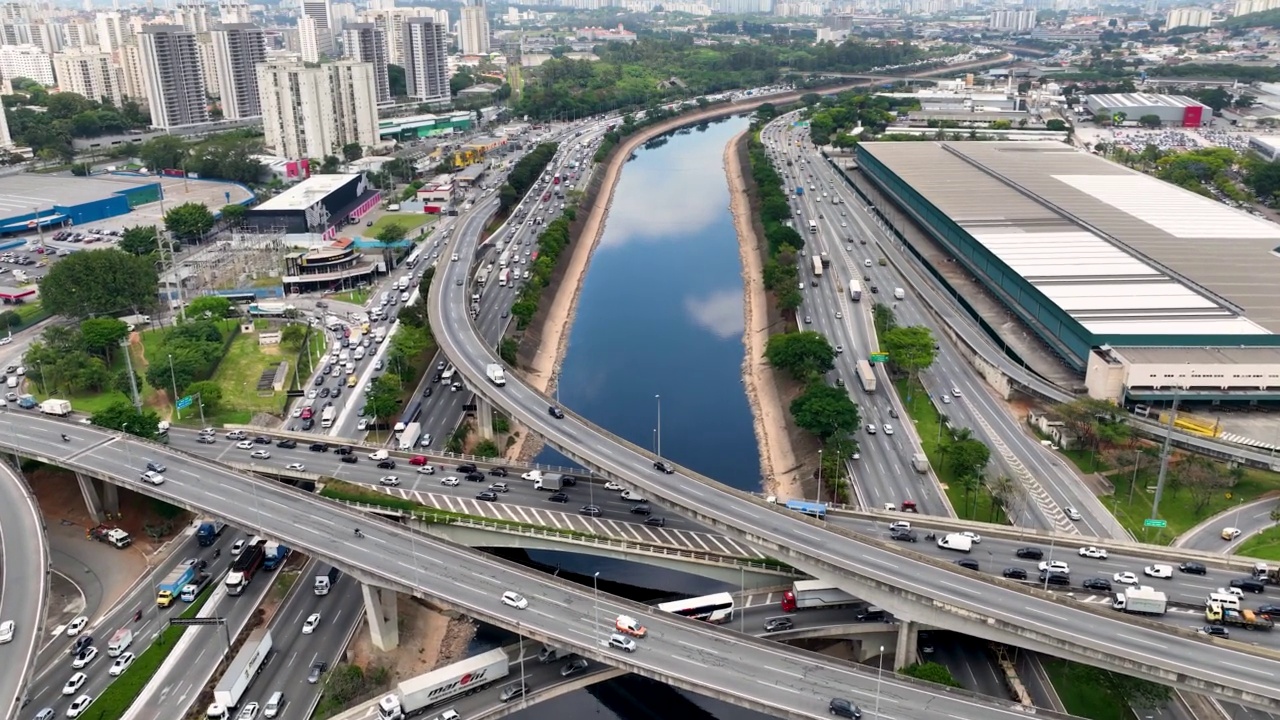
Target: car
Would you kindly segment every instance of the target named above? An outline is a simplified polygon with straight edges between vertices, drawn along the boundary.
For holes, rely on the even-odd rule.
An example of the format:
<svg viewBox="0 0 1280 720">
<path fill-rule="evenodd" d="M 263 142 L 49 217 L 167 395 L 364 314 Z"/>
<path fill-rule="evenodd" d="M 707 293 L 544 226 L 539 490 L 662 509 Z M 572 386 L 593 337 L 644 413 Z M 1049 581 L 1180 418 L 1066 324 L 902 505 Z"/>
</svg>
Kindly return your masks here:
<svg viewBox="0 0 1280 720">
<path fill-rule="evenodd" d="M 1055 572 L 1069 574 L 1070 571 L 1068 563 L 1058 560 L 1053 560 L 1049 561 L 1043 561 L 1038 564 L 1038 569 L 1042 572 Z"/>
<path fill-rule="evenodd" d="M 518 593 L 511 591 L 507 591 L 502 594 L 501 599 L 502 604 L 518 609 L 526 609 L 529 603 L 526 598 Z"/>
<path fill-rule="evenodd" d="M 353 464 L 358 462 L 358 456 L 352 454 L 348 455 L 344 455 L 340 456 L 340 461 L 344 463 Z"/>
<path fill-rule="evenodd" d="M 271 456 L 270 452 L 265 450 L 256 450 L 251 453 L 250 457 L 254 459 L 269 459 Z"/>
<path fill-rule="evenodd" d="M 980 565 L 977 560 L 969 558 L 964 558 L 954 561 L 955 564 L 970 570 L 976 571 L 980 571 Z"/>
<path fill-rule="evenodd" d="M 65 632 L 67 636 L 72 637 L 78 635 L 87 625 L 89 620 L 87 616 L 82 615 L 76 617 L 67 624 Z"/>
<path fill-rule="evenodd" d="M 918 534 L 911 530 L 894 529 L 890 531 L 890 536 L 892 540 L 899 541 L 910 542 L 914 543 L 918 541 Z"/>
<path fill-rule="evenodd" d="M 651 507 L 647 504 L 642 503 L 640 504 L 634 505 L 629 509 L 630 514 L 635 514 L 648 516 L 652 514 Z"/>
<path fill-rule="evenodd" d="M 1200 633 L 1216 637 L 1227 638 L 1229 637 L 1229 631 L 1224 627 L 1212 625 L 1206 625 L 1199 630 Z"/>
<path fill-rule="evenodd" d="M 1113 575 L 1113 581 L 1118 584 L 1137 585 L 1139 584 L 1139 579 L 1135 573 L 1128 571 L 1121 571 L 1123 572 L 1118 572 Z"/>
<path fill-rule="evenodd" d="M 427 457 L 419 455 L 410 458 L 409 463 L 412 466 L 427 466 L 429 461 Z"/>
<path fill-rule="evenodd" d="M 301 472 L 305 472 L 305 465 L 301 463 L 291 463 L 286 466 L 286 470 Z"/>
<path fill-rule="evenodd" d="M 297 442 L 292 439 L 282 439 L 276 443 L 276 447 L 284 449 L 293 449 L 297 447 Z"/>
<path fill-rule="evenodd" d="M 508 477 L 509 473 L 505 467 L 498 466 L 491 468 L 487 471 L 487 475 L 498 477 Z"/>
<path fill-rule="evenodd" d="M 1236 578 L 1229 581 L 1229 587 L 1247 592 L 1257 593 L 1261 593 L 1265 591 L 1265 585 L 1262 581 L 1251 578 Z"/>
<path fill-rule="evenodd" d="M 225 437 L 229 440 L 246 440 L 248 437 L 247 432 L 243 430 L 233 430 L 226 433 Z M 206 430 L 202 430 L 200 434 L 213 434 L 214 432 L 212 428 L 207 428 Z"/>
<path fill-rule="evenodd" d="M 464 479 L 471 482 L 483 482 L 487 477 L 481 472 L 476 471 L 474 472 L 470 472 L 465 475 Z"/>
<path fill-rule="evenodd" d="M 250 450 L 254 449 L 255 445 L 251 440 L 244 440 L 237 443 L 236 448 L 244 450 Z"/>
<path fill-rule="evenodd" d="M 247 543 L 247 539 L 238 539 L 232 546 L 230 552 L 232 557 L 236 557 L 240 555 Z"/>
<path fill-rule="evenodd" d="M 835 716 L 847 718 L 854 720 L 859 720 L 862 716 L 861 710 L 857 705 L 846 699 L 842 698 L 832 698 L 829 703 L 829 713 Z"/>
<path fill-rule="evenodd" d="M 599 506 L 591 505 L 581 506 L 579 510 L 579 514 L 594 517 L 598 517 L 602 515 L 602 511 Z"/>
<path fill-rule="evenodd" d="M 489 490 L 485 490 L 478 493 L 475 497 L 478 500 L 490 502 L 498 502 L 498 494 Z"/>
<path fill-rule="evenodd" d="M 11 620 L 0 622 L 0 644 L 5 644 L 13 641 L 15 633 L 15 622 Z"/>
<path fill-rule="evenodd" d="M 604 488 L 605 490 L 614 491 L 621 491 L 625 489 L 622 485 L 616 482 L 612 481 L 605 482 Z"/>
<path fill-rule="evenodd" d="M 894 429 L 892 425 L 887 423 L 883 425 L 883 430 L 886 435 L 894 435 Z"/>
<path fill-rule="evenodd" d="M 957 398 L 962 396 L 962 395 L 961 391 L 957 388 L 953 387 L 951 391 L 952 396 L 957 397 Z"/>
<path fill-rule="evenodd" d="M 216 444 L 216 437 L 209 435 L 201 435 L 197 437 L 197 443 L 202 444 Z"/>
<path fill-rule="evenodd" d="M 1163 564 L 1153 564 L 1145 567 L 1143 571 L 1146 576 L 1157 578 L 1172 578 L 1173 574 L 1173 567 Z"/>
<path fill-rule="evenodd" d="M 662 461 L 655 461 L 652 466 L 661 473 L 668 474 L 674 474 L 674 467 L 669 463 Z"/>
<path fill-rule="evenodd" d="M 560 668 L 560 676 L 567 677 L 585 670 L 589 665 L 589 661 L 580 657 L 575 657 Z"/>
<path fill-rule="evenodd" d="M 84 694 L 77 697 L 70 705 L 66 711 L 65 715 L 69 718 L 78 718 L 88 707 L 93 701 L 93 697 Z"/>
<path fill-rule="evenodd" d="M 272 441 L 269 437 L 263 436 L 256 436 L 252 439 L 254 443 L 260 445 L 271 445 Z"/>
<path fill-rule="evenodd" d="M 91 635 L 81 635 L 75 640 L 69 654 L 73 656 L 79 655 L 83 650 L 92 645 L 94 640 Z"/>
<path fill-rule="evenodd" d="M 549 496 L 548 500 L 552 502 L 565 503 L 569 502 L 569 495 L 562 491 L 558 491 Z"/>
<path fill-rule="evenodd" d="M 951 404 L 951 400 L 950 396 L 944 395 L 941 398 L 943 404 Z"/>
<path fill-rule="evenodd" d="M 1112 585 L 1111 581 L 1104 578 L 1088 578 L 1082 582 L 1082 587 L 1086 589 L 1106 592 L 1110 592 L 1112 589 Z"/>
<path fill-rule="evenodd" d="M 72 695 L 79 691 L 87 680 L 87 675 L 82 672 L 75 672 L 63 686 L 61 695 Z"/>
<path fill-rule="evenodd" d="M 56 716 L 56 712 L 51 708 L 46 707 L 38 712 L 34 717 L 34 720 L 51 720 Z"/>
<path fill-rule="evenodd" d="M 1207 575 L 1207 568 L 1204 564 L 1199 562 L 1190 561 L 1188 562 L 1184 562 L 1179 565 L 1179 570 L 1184 573 L 1188 574 L 1203 575 Z"/>
<path fill-rule="evenodd" d="M 550 416 L 556 419 L 563 419 L 564 415 L 563 411 L 559 408 L 555 406 L 551 406 L 547 409 Z"/>
<path fill-rule="evenodd" d="M 1239 528 L 1231 527 L 1226 527 L 1221 532 L 1221 536 L 1223 540 L 1231 541 L 1237 539 L 1243 533 Z"/>
<path fill-rule="evenodd" d="M 460 483 L 459 479 L 455 476 L 448 476 L 441 479 L 441 485 L 445 486 L 454 487 L 458 486 Z"/>
<path fill-rule="evenodd" d="M 764 627 L 764 632 L 777 632 L 790 630 L 794 629 L 795 625 L 793 619 L 789 617 L 775 617 L 771 618 L 767 618 Z"/>
<path fill-rule="evenodd" d="M 1078 556 L 1083 557 L 1097 559 L 1107 559 L 1108 555 L 1108 550 L 1094 546 L 1087 546 L 1085 547 L 1081 547 L 1078 551 Z"/>
<path fill-rule="evenodd" d="M 126 670 L 136 658 L 134 653 L 125 651 L 116 658 L 108 672 L 112 676 L 118 676 Z"/>
<path fill-rule="evenodd" d="M 1027 580 L 1027 572 L 1024 568 L 1011 567 L 1003 570 L 1002 574 L 1006 579 Z"/>
<path fill-rule="evenodd" d="M 1265 604 L 1258 607 L 1257 612 L 1269 616 L 1273 615 L 1280 616 L 1280 605 L 1270 604 Z"/>
<path fill-rule="evenodd" d="M 981 536 L 974 532 L 965 530 L 967 531 L 962 531 L 956 534 L 970 539 L 973 544 L 980 544 L 982 541 Z"/>
<path fill-rule="evenodd" d="M 302 634 L 305 635 L 313 634 L 321 621 L 321 617 L 320 613 L 311 613 L 306 619 L 302 628 Z"/>
<path fill-rule="evenodd" d="M 395 461 L 390 459 L 386 459 L 377 463 L 377 468 L 382 469 L 395 469 L 396 465 Z"/>
<path fill-rule="evenodd" d="M 309 450 L 313 452 L 328 452 L 330 447 L 327 443 L 321 442 L 316 442 L 309 445 Z M 346 454 L 339 449 L 334 452 L 340 454 Z"/>
<path fill-rule="evenodd" d="M 476 465 L 472 463 L 463 463 L 455 467 L 456 471 L 461 473 L 472 474 L 477 473 L 478 469 Z"/>
<path fill-rule="evenodd" d="M 1026 559 L 1039 560 L 1043 558 L 1043 550 L 1035 547 L 1024 547 L 1018 549 L 1015 553 L 1016 557 Z"/>
<path fill-rule="evenodd" d="M 82 669 L 88 666 L 99 654 L 97 647 L 90 645 L 82 650 L 75 658 L 72 663 L 73 669 Z"/>
<path fill-rule="evenodd" d="M 394 475 L 385 475 L 379 478 L 379 484 L 383 486 L 398 486 L 400 482 L 399 478 Z"/>
<path fill-rule="evenodd" d="M 148 461 L 146 467 L 147 471 L 153 471 L 157 473 L 163 473 L 167 471 L 167 468 L 164 464 L 157 461 Z"/>
<path fill-rule="evenodd" d="M 260 705 L 256 702 L 250 702 L 245 705 L 237 716 L 237 720 L 256 720 L 260 710 Z"/>
<path fill-rule="evenodd" d="M 651 515 L 643 523 L 648 526 L 661 527 L 665 527 L 665 518 Z"/>
<path fill-rule="evenodd" d="M 389 452 L 384 449 L 380 449 L 368 454 L 368 459 L 375 461 L 381 461 L 389 458 Z"/>
<path fill-rule="evenodd" d="M 317 684 L 319 681 L 321 676 L 327 669 L 327 663 L 323 661 L 316 661 L 311 664 L 307 679 L 308 684 Z"/>
<path fill-rule="evenodd" d="M 498 493 L 505 493 L 509 492 L 509 486 L 504 482 L 497 482 L 489 485 L 488 490 Z"/>
<path fill-rule="evenodd" d="M 878 429 L 877 425 L 868 423 L 866 427 L 866 432 L 869 434 L 874 435 L 877 433 Z"/>
<path fill-rule="evenodd" d="M 1065 573 L 1044 571 L 1039 574 L 1038 581 L 1046 585 L 1055 585 L 1065 587 L 1069 587 L 1071 583 L 1069 575 Z"/>
<path fill-rule="evenodd" d="M 140 478 L 142 482 L 156 486 L 163 484 L 165 481 L 165 477 L 158 472 L 152 471 L 149 470 L 143 473 Z"/>
</svg>

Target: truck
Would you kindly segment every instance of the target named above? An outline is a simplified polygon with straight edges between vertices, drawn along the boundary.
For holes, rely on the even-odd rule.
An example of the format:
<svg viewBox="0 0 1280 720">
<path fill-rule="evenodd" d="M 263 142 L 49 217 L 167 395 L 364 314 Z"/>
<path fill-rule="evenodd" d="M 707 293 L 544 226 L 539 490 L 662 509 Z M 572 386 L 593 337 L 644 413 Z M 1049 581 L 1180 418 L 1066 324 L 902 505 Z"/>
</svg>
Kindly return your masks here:
<svg viewBox="0 0 1280 720">
<path fill-rule="evenodd" d="M 556 492 L 566 487 L 570 487 L 576 484 L 576 479 L 572 476 L 559 473 L 544 473 L 534 478 L 534 489 L 543 491 Z"/>
<path fill-rule="evenodd" d="M 858 280 L 851 280 L 849 284 L 849 294 L 852 302 L 860 302 L 862 295 L 862 291 Z"/>
<path fill-rule="evenodd" d="M 826 268 L 831 266 L 831 260 L 827 252 L 822 252 L 820 255 L 820 260 L 822 267 Z"/>
<path fill-rule="evenodd" d="M 162 607 L 169 607 L 185 585 L 196 576 L 198 568 L 197 560 L 189 559 L 181 563 L 171 571 L 157 586 L 157 606 Z"/>
<path fill-rule="evenodd" d="M 248 312 L 250 315 L 263 316 L 283 316 L 291 312 L 296 310 L 295 306 L 281 302 L 260 302 L 249 305 Z"/>
<path fill-rule="evenodd" d="M 784 612 L 793 612 L 797 610 L 819 608 L 836 607 L 859 603 L 859 599 L 848 593 L 821 580 L 794 581 L 791 589 L 783 592 L 780 609 Z"/>
<path fill-rule="evenodd" d="M 244 590 L 263 563 L 265 556 L 264 542 L 259 538 L 255 538 L 243 548 L 240 554 L 233 563 L 224 581 L 228 595 L 237 596 L 243 594 Z"/>
<path fill-rule="evenodd" d="M 414 449 L 421 435 L 421 424 L 418 422 L 411 422 L 406 425 L 399 435 L 398 448 L 402 451 L 410 451 Z"/>
<path fill-rule="evenodd" d="M 440 669 L 400 682 L 395 692 L 384 697 L 378 703 L 378 720 L 399 720 L 420 714 L 428 708 L 450 700 L 474 693 L 508 676 L 510 662 L 507 653 L 501 649 L 496 649 L 463 660 Z"/>
<path fill-rule="evenodd" d="M 254 679 L 258 676 L 268 663 L 273 649 L 271 633 L 269 628 L 260 628 L 252 632 L 228 667 L 226 672 L 215 687 L 213 703 L 209 707 L 206 714 L 208 718 L 226 718 L 240 702 Z"/>
<path fill-rule="evenodd" d="M 498 264 L 500 268 L 506 268 L 510 263 L 510 250 L 501 252 L 498 259 Z"/>
<path fill-rule="evenodd" d="M 374 330 L 373 334 L 373 338 L 375 343 L 381 343 L 385 340 L 387 333 L 386 327 L 379 327 Z"/>
<path fill-rule="evenodd" d="M 1132 614 L 1164 615 L 1167 608 L 1167 599 L 1166 594 L 1148 586 L 1139 586 L 1137 587 L 1128 587 L 1116 594 L 1112 604 L 1113 609 Z"/>
<path fill-rule="evenodd" d="M 131 536 L 125 531 L 119 528 L 103 525 L 99 525 L 89 530 L 86 535 L 88 538 L 95 539 L 113 546 L 120 550 L 129 547 L 132 542 Z"/>
<path fill-rule="evenodd" d="M 25 409 L 31 409 L 37 407 L 38 404 L 33 395 L 25 394 L 20 396 L 17 402 L 19 407 Z"/>
<path fill-rule="evenodd" d="M 821 520 L 825 520 L 827 508 L 826 504 L 799 500 L 790 500 L 785 503 L 785 507 L 789 510 L 810 516 Z"/>
<path fill-rule="evenodd" d="M 68 400 L 51 398 L 41 402 L 39 405 L 39 411 L 43 414 L 65 417 L 69 415 L 72 411 L 71 404 Z"/>
<path fill-rule="evenodd" d="M 450 363 L 441 374 L 441 379 L 443 384 L 450 384 L 456 372 L 455 367 Z"/>
<path fill-rule="evenodd" d="M 486 366 L 486 375 L 493 384 L 497 386 L 505 386 L 505 372 L 502 366 L 495 363 Z"/>
<path fill-rule="evenodd" d="M 179 599 L 184 602 L 189 603 L 193 602 L 204 590 L 210 584 L 212 577 L 211 573 L 201 572 L 195 579 L 184 586 L 181 591 Z"/>
<path fill-rule="evenodd" d="M 125 323 L 128 331 L 132 332 L 139 327 L 143 326 L 147 326 L 152 323 L 152 319 L 150 315 L 142 314 L 133 314 L 120 317 L 119 320 Z"/>
<path fill-rule="evenodd" d="M 858 359 L 856 367 L 858 378 L 864 392 L 871 394 L 875 393 L 877 386 L 877 382 L 875 374 L 869 362 L 865 359 Z"/>
<path fill-rule="evenodd" d="M 339 570 L 335 567 L 329 567 L 326 572 L 315 576 L 313 586 L 314 594 L 318 596 L 327 595 L 339 576 Z"/>
<path fill-rule="evenodd" d="M 895 300 L 901 300 L 905 299 L 905 293 L 904 289 L 899 287 L 895 287 L 893 293 Z"/>
<path fill-rule="evenodd" d="M 499 287 L 506 287 L 511 285 L 511 271 L 508 267 L 501 270 L 499 277 Z"/>
<path fill-rule="evenodd" d="M 1268 616 L 1260 614 L 1248 609 L 1237 610 L 1223 607 L 1217 603 L 1212 603 L 1206 608 L 1205 615 L 1207 621 L 1214 624 L 1234 626 L 1249 630 L 1271 631 L 1274 626 L 1274 621 Z"/>
<path fill-rule="evenodd" d="M 802 197 L 804 194 L 804 186 L 796 186 L 795 191 L 795 195 L 798 197 Z"/>
<path fill-rule="evenodd" d="M 130 628 L 125 627 L 118 630 L 111 637 L 107 649 L 107 655 L 110 657 L 117 657 L 132 645 L 133 633 Z"/>
<path fill-rule="evenodd" d="M 336 420 L 337 410 L 335 406 L 326 406 L 322 412 L 320 424 L 322 428 L 331 428 Z"/>
<path fill-rule="evenodd" d="M 914 453 L 911 463 L 916 472 L 923 474 L 927 473 L 929 470 L 929 461 L 926 454 L 922 453 Z"/>
<path fill-rule="evenodd" d="M 262 570 L 269 571 L 274 570 L 280 566 L 288 556 L 291 551 L 288 547 L 278 542 L 267 542 L 264 550 L 264 554 L 262 566 Z"/>
<path fill-rule="evenodd" d="M 198 545 L 202 547 L 207 547 L 214 544 L 225 528 L 225 523 L 214 521 L 202 522 L 198 527 L 196 533 Z"/>
</svg>

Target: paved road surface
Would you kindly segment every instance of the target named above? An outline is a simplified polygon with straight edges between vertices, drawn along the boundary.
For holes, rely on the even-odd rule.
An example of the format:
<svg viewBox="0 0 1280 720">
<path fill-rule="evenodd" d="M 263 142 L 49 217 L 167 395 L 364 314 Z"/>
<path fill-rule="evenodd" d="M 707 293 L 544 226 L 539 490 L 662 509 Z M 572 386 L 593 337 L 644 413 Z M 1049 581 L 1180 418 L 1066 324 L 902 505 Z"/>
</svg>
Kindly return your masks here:
<svg viewBox="0 0 1280 720">
<path fill-rule="evenodd" d="M 21 703 L 40 645 L 40 631 L 45 619 L 48 600 L 47 570 L 50 560 L 44 535 L 43 520 L 33 497 L 28 493 L 26 484 L 7 463 L 0 463 L 0 558 L 3 562 L 0 584 L 0 622 L 12 621 L 14 625 L 12 641 L 0 646 L 0 700 L 0 717 L 10 717 Z"/>
</svg>

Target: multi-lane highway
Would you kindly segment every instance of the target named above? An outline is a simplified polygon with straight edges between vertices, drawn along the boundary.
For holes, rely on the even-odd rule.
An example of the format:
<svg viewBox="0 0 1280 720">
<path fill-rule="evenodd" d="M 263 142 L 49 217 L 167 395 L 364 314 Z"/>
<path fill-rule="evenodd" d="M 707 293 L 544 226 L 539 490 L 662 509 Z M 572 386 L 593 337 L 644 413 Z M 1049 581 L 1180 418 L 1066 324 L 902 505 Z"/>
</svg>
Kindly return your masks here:
<svg viewBox="0 0 1280 720">
<path fill-rule="evenodd" d="M 0 665 L 6 669 L 0 673 L 0 717 L 12 717 L 26 694 L 29 674 L 39 649 L 47 609 L 49 557 L 42 516 L 24 481 L 7 462 L 0 462 L 0 558 L 3 562 L 3 574 L 0 578 L 0 623 L 13 623 L 11 638 L 0 645 Z"/>
</svg>

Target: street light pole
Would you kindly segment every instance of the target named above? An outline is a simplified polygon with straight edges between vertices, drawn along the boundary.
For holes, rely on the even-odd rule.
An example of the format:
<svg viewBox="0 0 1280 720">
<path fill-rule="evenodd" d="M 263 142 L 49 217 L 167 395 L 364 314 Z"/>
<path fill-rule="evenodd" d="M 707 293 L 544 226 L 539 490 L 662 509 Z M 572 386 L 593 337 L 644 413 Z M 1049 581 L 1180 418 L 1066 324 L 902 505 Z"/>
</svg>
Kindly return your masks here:
<svg viewBox="0 0 1280 720">
<path fill-rule="evenodd" d="M 823 450 L 819 448 L 818 453 L 819 464 L 818 469 L 816 497 L 816 502 L 820 504 L 821 502 L 822 480 L 822 456 Z"/>
<path fill-rule="evenodd" d="M 173 363 L 172 355 L 168 353 L 168 361 L 171 373 L 171 387 L 173 391 L 173 396 L 172 400 L 175 407 L 175 411 L 178 420 L 181 420 L 181 410 L 178 408 L 179 400 L 176 389 L 176 382 Z"/>
<path fill-rule="evenodd" d="M 655 399 L 657 403 L 656 453 L 659 458 L 662 458 L 661 443 L 662 436 L 661 431 L 661 421 L 662 417 L 661 410 L 661 398 L 660 394 L 655 394 Z"/>
<path fill-rule="evenodd" d="M 594 611 L 594 619 L 595 617 L 593 632 L 597 637 L 598 644 L 600 644 L 598 640 L 599 626 L 599 601 L 598 584 L 599 570 L 593 574 Z"/>
<path fill-rule="evenodd" d="M 883 671 L 883 662 L 884 646 L 880 646 L 878 658 L 878 670 L 876 687 L 875 708 L 875 714 L 876 720 L 881 720 L 881 716 L 879 711 L 880 701 L 881 686 Z"/>
<path fill-rule="evenodd" d="M 740 631 L 745 633 L 745 570 L 745 566 L 740 566 L 740 600 L 744 605 L 743 609 L 739 611 L 740 622 Z"/>
</svg>

